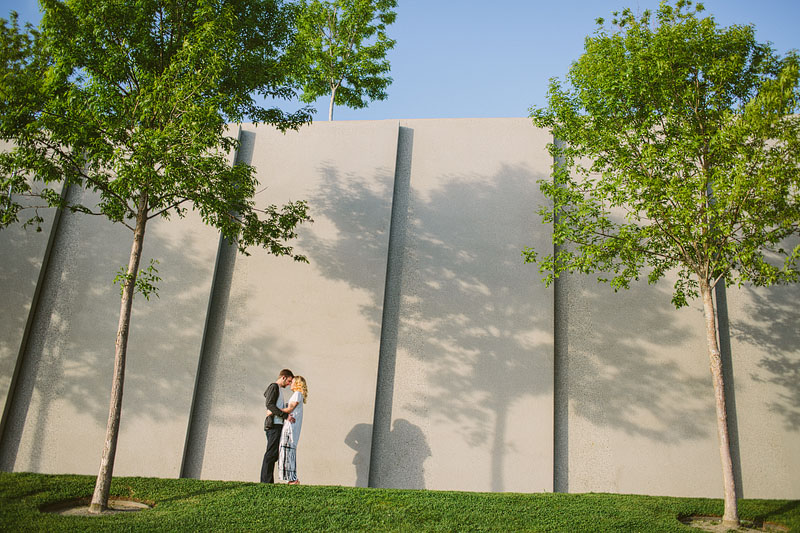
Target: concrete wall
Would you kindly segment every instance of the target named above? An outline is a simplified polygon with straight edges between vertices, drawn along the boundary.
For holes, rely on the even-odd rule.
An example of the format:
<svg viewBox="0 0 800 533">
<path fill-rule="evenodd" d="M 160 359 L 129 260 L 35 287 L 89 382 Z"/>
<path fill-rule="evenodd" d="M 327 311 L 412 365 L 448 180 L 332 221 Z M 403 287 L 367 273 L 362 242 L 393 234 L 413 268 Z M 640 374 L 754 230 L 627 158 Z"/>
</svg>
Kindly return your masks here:
<svg viewBox="0 0 800 533">
<path fill-rule="evenodd" d="M 491 491 L 552 491 L 552 415 L 553 293 L 536 282 L 537 272 L 522 263 L 520 253 L 525 244 L 547 247 L 551 239 L 549 228 L 539 225 L 533 206 L 543 202 L 535 182 L 549 174 L 550 161 L 546 150 L 547 136 L 524 119 L 500 120 L 401 121 L 406 141 L 404 158 L 410 166 L 403 216 L 395 216 L 398 250 L 395 275 L 399 277 L 399 291 L 394 353 L 382 352 L 382 359 L 394 356 L 394 378 L 380 382 L 388 391 L 376 439 L 378 458 L 371 476 L 374 486 Z"/>
<path fill-rule="evenodd" d="M 567 492 L 607 492 L 720 497 L 722 483 L 712 383 L 709 369 L 701 303 L 677 311 L 670 303 L 672 278 L 653 286 L 641 281 L 620 294 L 586 276 L 571 275 L 559 280 L 557 304 L 564 306 L 557 323 L 556 373 L 557 377 L 557 456 L 556 489 Z M 800 458 L 800 401 L 796 378 L 800 369 L 798 334 L 800 289 L 796 285 L 771 288 L 728 288 L 716 302 L 720 308 L 720 342 L 728 384 L 729 426 L 734 447 L 734 470 L 740 486 L 740 497 L 796 498 L 800 492 L 797 476 Z"/>
<path fill-rule="evenodd" d="M 39 297 L 46 262 L 53 239 L 53 226 L 59 221 L 54 209 L 42 209 L 37 211 L 44 220 L 38 233 L 33 226 L 27 230 L 17 224 L 0 231 L 0 251 L 2 251 L 2 267 L 0 271 L 0 285 L 3 303 L 0 307 L 0 396 L 3 416 L 0 423 L 0 435 L 2 435 L 10 406 L 9 399 L 12 385 L 19 373 L 20 349 L 27 344 L 35 307 Z M 12 147 L 7 143 L 0 141 L 0 150 L 8 150 Z M 37 205 L 32 201 L 19 200 L 27 205 Z M 40 187 L 34 183 L 36 193 L 40 191 Z"/>
<path fill-rule="evenodd" d="M 745 494 L 768 498 L 798 497 L 800 491 L 797 473 L 800 469 L 800 379 L 800 286 L 757 288 L 727 289 L 727 303 L 730 319 L 729 327 L 730 351 L 732 355 L 732 369 L 729 377 L 735 384 L 734 408 L 736 413 L 735 430 L 739 445 L 740 474 Z"/>
<path fill-rule="evenodd" d="M 398 128 L 396 122 L 325 123 L 285 135 L 267 128 L 245 127 L 239 159 L 258 167 L 264 204 L 305 198 L 311 205 L 314 224 L 302 229 L 296 249 L 307 256 L 311 264 L 301 264 L 254 249 L 250 257 L 231 255 L 226 273 L 216 281 L 226 285 L 217 303 L 220 311 L 209 325 L 209 342 L 198 390 L 203 402 L 194 423 L 196 449 L 187 458 L 188 475 L 200 478 L 258 480 L 265 447 L 263 391 L 284 366 L 306 377 L 309 387 L 298 468 L 304 483 L 366 485 L 370 451 L 370 430 L 373 414 L 380 335 L 381 299 L 384 285 Z M 359 433 L 357 444 L 347 435 Z"/>
<path fill-rule="evenodd" d="M 91 474 L 97 471 L 105 435 L 119 308 L 119 288 L 111 283 L 118 269 L 127 263 L 133 232 L 86 215 L 63 212 L 53 235 L 53 245 L 40 286 L 39 301 L 31 319 L 30 334 L 18 351 L 21 358 L 15 362 L 20 369 L 7 405 L 4 431 L 0 445 L 0 460 L 5 470 Z M 160 297 L 147 302 L 140 296 L 135 301 L 130 333 L 121 429 L 115 474 L 178 477 L 216 248 L 216 232 L 203 225 L 195 215 L 182 220 L 155 220 L 149 227 L 143 254 L 143 266 L 153 257 L 159 259 Z M 28 251 L 3 248 L 3 264 Z M 2 287 L 3 299 L 16 288 L 15 280 L 4 280 Z M 93 201 L 89 194 L 74 189 L 66 193 L 77 200 L 82 196 L 87 204 Z M 32 250 L 39 249 L 39 243 L 30 242 Z"/>
<path fill-rule="evenodd" d="M 319 123 L 285 135 L 262 127 L 243 126 L 238 160 L 257 166 L 262 189 L 258 204 L 308 199 L 315 222 L 301 230 L 296 246 L 312 262 L 306 266 L 256 250 L 243 257 L 196 218 L 153 223 L 146 238 L 145 257 L 160 260 L 161 299 L 135 301 L 116 474 L 256 481 L 264 448 L 262 392 L 284 366 L 308 378 L 310 393 L 298 457 L 301 481 L 313 484 L 491 491 L 612 492 L 720 497 L 722 493 L 711 384 L 699 305 L 677 311 L 670 305 L 669 282 L 618 293 L 586 276 L 567 276 L 546 290 L 535 267 L 522 264 L 520 249 L 530 245 L 546 250 L 552 234 L 534 212 L 544 201 L 535 182 L 550 175 L 549 136 L 524 118 Z M 86 215 L 63 213 L 55 225 L 51 214 L 42 234 L 10 228 L 0 232 L 0 299 L 5 302 L 0 329 L 0 391 L 5 403 L 0 449 L 3 470 L 96 473 L 106 420 L 119 292 L 110 280 L 128 256 L 130 232 Z M 736 385 L 730 395 L 738 477 L 745 497 L 800 498 L 800 440 L 798 286 L 728 289 L 720 326 L 729 380 Z"/>
</svg>

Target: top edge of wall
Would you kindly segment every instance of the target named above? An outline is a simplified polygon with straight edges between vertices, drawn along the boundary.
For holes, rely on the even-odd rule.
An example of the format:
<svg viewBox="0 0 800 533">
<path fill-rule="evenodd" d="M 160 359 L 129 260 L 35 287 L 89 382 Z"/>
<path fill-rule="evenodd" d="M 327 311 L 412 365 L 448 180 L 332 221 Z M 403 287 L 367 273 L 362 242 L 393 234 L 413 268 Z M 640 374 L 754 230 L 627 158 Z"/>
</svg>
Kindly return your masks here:
<svg viewBox="0 0 800 533">
<path fill-rule="evenodd" d="M 387 123 L 392 122 L 401 124 L 411 122 L 455 122 L 460 121 L 464 122 L 493 121 L 531 121 L 531 117 L 462 117 L 458 118 L 404 118 L 400 119 L 396 118 L 367 120 L 346 120 L 348 119 L 331 121 L 325 120 L 316 121 L 299 127 L 301 128 L 309 126 L 313 126 L 328 125 L 325 127 L 330 127 L 331 125 L 344 124 L 350 125 L 363 123 L 364 124 Z M 253 127 L 255 123 L 249 122 L 245 122 L 240 124 L 245 127 Z M 270 127 L 269 125 L 259 122 L 258 127 Z M 236 125 L 234 122 L 229 125 Z"/>
</svg>

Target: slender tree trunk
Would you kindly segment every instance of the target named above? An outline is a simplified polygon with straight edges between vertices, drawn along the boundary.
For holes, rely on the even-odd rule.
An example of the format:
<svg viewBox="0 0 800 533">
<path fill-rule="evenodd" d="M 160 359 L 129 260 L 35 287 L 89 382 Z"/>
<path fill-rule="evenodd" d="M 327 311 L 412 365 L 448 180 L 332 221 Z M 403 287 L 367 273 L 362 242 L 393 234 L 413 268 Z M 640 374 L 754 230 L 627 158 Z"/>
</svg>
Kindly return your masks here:
<svg viewBox="0 0 800 533">
<path fill-rule="evenodd" d="M 701 280 L 700 289 L 703 301 L 707 340 L 711 374 L 714 388 L 718 435 L 724 487 L 724 506 L 723 525 L 730 527 L 739 526 L 739 521 L 736 494 L 736 488 L 730 446 L 725 398 L 725 384 L 723 376 L 721 356 L 717 340 L 716 312 L 712 296 L 712 289 L 706 280 Z"/>
<path fill-rule="evenodd" d="M 98 475 L 90 507 L 90 512 L 99 513 L 108 508 L 108 502 L 119 431 L 123 391 L 127 344 L 136 278 L 138 271 L 147 220 L 147 192 L 142 192 L 140 196 L 133 241 L 127 270 L 128 275 L 123 285 L 118 331 L 116 338 L 114 368 L 106 436 Z"/>
<path fill-rule="evenodd" d="M 335 95 L 337 87 L 332 87 L 331 90 L 331 95 L 329 107 L 329 121 L 333 121 L 333 115 L 334 105 Z"/>
</svg>

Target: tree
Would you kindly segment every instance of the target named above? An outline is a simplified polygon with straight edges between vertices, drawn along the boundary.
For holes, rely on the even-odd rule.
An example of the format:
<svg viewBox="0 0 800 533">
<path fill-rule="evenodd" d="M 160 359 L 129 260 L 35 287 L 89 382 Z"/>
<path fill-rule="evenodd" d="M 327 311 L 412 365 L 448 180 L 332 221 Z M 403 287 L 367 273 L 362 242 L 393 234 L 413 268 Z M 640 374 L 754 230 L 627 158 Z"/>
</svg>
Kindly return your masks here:
<svg viewBox="0 0 800 533">
<path fill-rule="evenodd" d="M 800 232 L 800 117 L 791 114 L 798 110 L 798 57 L 794 51 L 780 59 L 769 45 L 756 43 L 752 26 L 718 27 L 712 17 L 700 18 L 702 5 L 680 0 L 673 6 L 663 1 L 654 16 L 648 11 L 637 18 L 629 9 L 615 14 L 612 31 L 605 30 L 601 18 L 595 35 L 586 38 L 584 53 L 571 67 L 566 78 L 572 88 L 563 88 L 557 80 L 551 80 L 547 108 L 531 110 L 535 125 L 550 128 L 557 142 L 549 146 L 555 160 L 552 182 L 540 182 L 541 189 L 554 205 L 540 209 L 544 221 L 554 224 L 553 240 L 557 251 L 543 257 L 530 247 L 523 252 L 527 262 L 537 262 L 547 285 L 564 272 L 595 273 L 617 291 L 644 275 L 653 284 L 669 272 L 677 272 L 672 302 L 678 309 L 697 296 L 702 298 L 723 472 L 726 525 L 739 522 L 732 464 L 713 291 L 718 284 L 749 283 L 759 286 L 798 281 L 800 246 L 784 250 L 786 239 Z"/>
<path fill-rule="evenodd" d="M 365 108 L 369 100 L 385 100 L 387 96 L 386 90 L 393 80 L 387 76 L 391 64 L 385 59 L 388 51 L 394 47 L 395 41 L 387 37 L 386 27 L 395 21 L 396 0 L 302 0 L 297 21 L 298 38 L 292 52 L 297 58 L 296 78 L 302 87 L 301 101 L 309 103 L 324 95 L 330 95 L 329 120 L 333 120 L 333 104 L 344 105 L 356 109 Z"/>
<path fill-rule="evenodd" d="M 225 156 L 238 142 L 227 134 L 227 122 L 241 122 L 246 117 L 284 129 L 295 128 L 311 119 L 308 108 L 289 114 L 277 108 L 264 109 L 255 104 L 253 93 L 287 99 L 294 96 L 284 52 L 292 37 L 294 13 L 279 0 L 42 0 L 43 17 L 39 29 L 21 30 L 14 15 L 9 23 L 0 21 L 0 38 L 3 44 L 0 86 L 0 138 L 13 141 L 15 149 L 0 156 L 2 182 L 3 226 L 18 220 L 23 207 L 15 201 L 21 195 L 34 195 L 31 180 L 44 187 L 39 194 L 50 205 L 102 216 L 131 230 L 133 239 L 128 264 L 120 270 L 121 306 L 115 350 L 113 380 L 106 437 L 91 508 L 96 513 L 107 507 L 119 428 L 128 335 L 133 297 L 137 289 L 149 296 L 158 278 L 155 269 L 138 270 L 148 222 L 156 217 L 183 216 L 191 208 L 244 252 L 249 246 L 260 245 L 275 255 L 307 261 L 290 246 L 298 225 L 309 220 L 305 201 L 258 208 L 252 199 L 257 185 L 254 168 L 241 164 L 230 167 Z M 85 187 L 99 194 L 98 205 L 68 205 L 51 185 Z"/>
</svg>

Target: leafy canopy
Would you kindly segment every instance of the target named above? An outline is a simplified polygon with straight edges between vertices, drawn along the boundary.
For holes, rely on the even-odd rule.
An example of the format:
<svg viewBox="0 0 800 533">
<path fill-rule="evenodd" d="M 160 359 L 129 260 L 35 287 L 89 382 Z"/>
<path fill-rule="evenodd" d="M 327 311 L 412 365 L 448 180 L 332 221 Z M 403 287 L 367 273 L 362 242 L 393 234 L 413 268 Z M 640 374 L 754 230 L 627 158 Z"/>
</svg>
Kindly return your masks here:
<svg viewBox="0 0 800 533">
<path fill-rule="evenodd" d="M 311 103 L 321 96 L 334 94 L 334 103 L 357 109 L 366 107 L 371 100 L 383 100 L 387 98 L 386 90 L 393 80 L 388 76 L 390 64 L 386 57 L 387 52 L 393 48 L 396 42 L 386 35 L 386 28 L 396 20 L 396 0 L 303 0 L 297 20 L 298 35 L 294 50 L 297 60 L 296 76 L 302 87 L 301 101 Z"/>
<path fill-rule="evenodd" d="M 42 0 L 43 16 L 39 29 L 20 28 L 15 17 L 0 21 L 0 138 L 13 141 L 15 149 L 0 155 L 0 175 L 3 207 L 1 227 L 17 221 L 22 208 L 11 195 L 39 195 L 52 206 L 66 203 L 52 188 L 52 183 L 83 186 L 100 194 L 98 206 L 70 205 L 70 209 L 103 215 L 132 229 L 137 212 L 144 207 L 147 217 L 183 215 L 188 207 L 197 210 L 205 222 L 218 227 L 227 238 L 237 238 L 241 249 L 256 243 L 279 255 L 292 253 L 286 241 L 294 236 L 295 225 L 308 219 L 303 201 L 257 209 L 253 199 L 256 187 L 255 170 L 246 164 L 231 167 L 226 154 L 238 145 L 226 124 L 250 119 L 284 128 L 295 128 L 311 119 L 308 108 L 292 113 L 256 105 L 256 94 L 285 99 L 295 96 L 284 52 L 292 37 L 294 10 L 273 0 Z M 41 185 L 36 192 L 26 175 Z"/>
<path fill-rule="evenodd" d="M 779 58 L 768 44 L 756 43 L 752 26 L 719 27 L 712 17 L 701 18 L 702 5 L 681 0 L 672 6 L 663 1 L 655 15 L 647 11 L 637 18 L 629 9 L 617 14 L 610 31 L 599 18 L 597 33 L 585 39 L 585 52 L 569 69 L 566 88 L 557 80 L 551 80 L 546 109 L 531 109 L 534 124 L 551 129 L 558 142 L 549 146 L 554 157 L 553 180 L 539 182 L 542 190 L 554 203 L 541 211 L 544 221 L 553 223 L 556 253 L 542 256 L 530 248 L 523 252 L 527 262 L 538 262 L 548 284 L 563 271 L 604 272 L 614 289 L 625 288 L 646 268 L 651 284 L 673 269 L 679 272 L 672 301 L 678 308 L 697 295 L 698 282 L 752 282 L 758 285 L 797 281 L 800 246 L 786 251 L 781 244 L 797 233 L 800 219 L 800 130 L 797 52 Z"/>
</svg>

